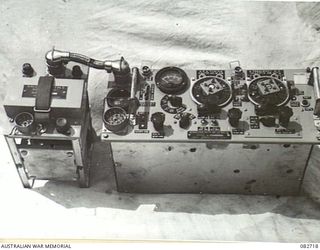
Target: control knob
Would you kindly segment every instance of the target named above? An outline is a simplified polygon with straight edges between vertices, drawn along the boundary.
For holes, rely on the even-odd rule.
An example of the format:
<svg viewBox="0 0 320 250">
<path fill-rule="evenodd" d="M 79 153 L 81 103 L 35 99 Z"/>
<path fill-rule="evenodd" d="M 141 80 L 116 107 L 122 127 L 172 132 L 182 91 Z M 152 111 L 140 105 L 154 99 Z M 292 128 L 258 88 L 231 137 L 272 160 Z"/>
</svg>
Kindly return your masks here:
<svg viewBox="0 0 320 250">
<path fill-rule="evenodd" d="M 56 129 L 58 133 L 64 134 L 68 134 L 70 127 L 69 121 L 66 118 L 62 117 L 61 117 L 56 120 Z"/>
<path fill-rule="evenodd" d="M 181 107 L 182 105 L 182 97 L 176 96 L 177 95 L 173 95 L 169 97 L 170 104 L 174 107 Z"/>
<path fill-rule="evenodd" d="M 242 115 L 242 113 L 240 109 L 236 108 L 232 108 L 228 110 L 228 114 L 229 122 L 232 127 L 237 127 L 239 124 L 239 120 L 241 119 Z"/>
<path fill-rule="evenodd" d="M 23 75 L 28 77 L 32 77 L 34 73 L 34 70 L 30 63 L 24 63 L 22 66 L 22 71 Z"/>
<path fill-rule="evenodd" d="M 189 128 L 191 124 L 191 120 L 188 114 L 182 114 L 181 118 L 179 122 L 179 124 L 180 128 L 184 129 L 188 129 Z"/>
<path fill-rule="evenodd" d="M 293 114 L 293 112 L 292 108 L 291 108 L 287 106 L 280 108 L 279 113 L 279 124 L 284 127 L 287 127 L 289 123 L 290 119 Z"/>
<path fill-rule="evenodd" d="M 153 113 L 151 117 L 151 121 L 153 124 L 155 130 L 161 133 L 163 132 L 164 128 L 165 114 L 161 112 L 155 112 L 157 113 Z"/>
</svg>

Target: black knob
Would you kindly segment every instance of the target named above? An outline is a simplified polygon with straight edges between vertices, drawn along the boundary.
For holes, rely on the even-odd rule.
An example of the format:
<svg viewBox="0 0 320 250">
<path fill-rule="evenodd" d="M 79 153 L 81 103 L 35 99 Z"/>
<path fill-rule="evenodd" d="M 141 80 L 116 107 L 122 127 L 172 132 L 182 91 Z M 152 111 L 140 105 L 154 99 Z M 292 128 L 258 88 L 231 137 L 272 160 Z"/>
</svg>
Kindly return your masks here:
<svg viewBox="0 0 320 250">
<path fill-rule="evenodd" d="M 34 70 L 30 63 L 24 63 L 22 66 L 22 71 L 23 75 L 28 77 L 32 77 L 34 73 Z"/>
<path fill-rule="evenodd" d="M 56 120 L 56 129 L 58 133 L 67 134 L 69 131 L 70 125 L 67 119 L 62 117 Z"/>
<path fill-rule="evenodd" d="M 210 95 L 207 98 L 205 105 L 207 107 L 209 115 L 210 114 L 216 114 L 220 112 L 221 112 L 221 108 L 216 104 L 219 102 L 219 98 L 218 95 L 212 95 L 214 94 Z"/>
<path fill-rule="evenodd" d="M 77 79 L 80 79 L 82 77 L 83 73 L 80 66 L 76 65 L 74 67 L 73 65 L 72 72 L 72 76 Z"/>
<path fill-rule="evenodd" d="M 232 108 L 228 110 L 228 114 L 229 122 L 232 127 L 237 127 L 239 124 L 239 120 L 241 119 L 242 115 L 242 113 L 240 109 L 236 108 Z"/>
<path fill-rule="evenodd" d="M 149 76 L 151 74 L 151 70 L 150 67 L 145 65 L 145 66 L 142 67 L 142 75 L 147 76 Z"/>
<path fill-rule="evenodd" d="M 174 107 L 181 107 L 182 105 L 182 97 L 176 96 L 174 95 L 169 97 L 170 104 Z"/>
<path fill-rule="evenodd" d="M 260 120 L 260 121 L 264 126 L 269 127 L 274 127 L 276 125 L 276 121 L 275 117 L 271 116 L 267 117 L 262 117 Z"/>
<path fill-rule="evenodd" d="M 191 118 L 190 120 L 189 115 L 185 114 L 183 115 L 182 115 L 180 120 L 179 123 L 180 128 L 184 129 L 188 129 L 190 127 L 191 123 Z"/>
<path fill-rule="evenodd" d="M 281 107 L 279 111 L 279 124 L 284 127 L 287 127 L 289 123 L 290 119 L 293 114 L 293 112 L 292 108 L 291 108 L 287 106 L 283 107 Z"/>
<path fill-rule="evenodd" d="M 303 100 L 302 101 L 302 106 L 306 107 L 310 105 L 309 101 L 305 99 Z"/>
<path fill-rule="evenodd" d="M 151 117 L 151 120 L 153 124 L 155 130 L 159 132 L 163 132 L 164 127 L 165 115 L 164 113 L 160 112 L 155 112 L 157 113 L 153 113 Z"/>
</svg>

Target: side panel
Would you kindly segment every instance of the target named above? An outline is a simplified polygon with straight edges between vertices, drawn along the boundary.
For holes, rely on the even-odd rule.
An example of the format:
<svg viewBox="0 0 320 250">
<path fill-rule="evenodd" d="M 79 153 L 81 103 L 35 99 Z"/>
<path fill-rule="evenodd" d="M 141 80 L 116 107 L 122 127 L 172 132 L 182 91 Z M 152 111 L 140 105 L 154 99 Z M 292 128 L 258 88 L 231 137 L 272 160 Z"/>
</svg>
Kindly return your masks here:
<svg viewBox="0 0 320 250">
<path fill-rule="evenodd" d="M 227 144 L 223 143 L 217 144 L 193 143 L 118 143 L 112 142 L 112 147 L 118 184 L 118 191 L 122 192 L 143 193 L 218 193 L 253 194 L 298 195 L 300 187 L 311 146 L 294 144 L 290 145 L 272 144 Z"/>
</svg>

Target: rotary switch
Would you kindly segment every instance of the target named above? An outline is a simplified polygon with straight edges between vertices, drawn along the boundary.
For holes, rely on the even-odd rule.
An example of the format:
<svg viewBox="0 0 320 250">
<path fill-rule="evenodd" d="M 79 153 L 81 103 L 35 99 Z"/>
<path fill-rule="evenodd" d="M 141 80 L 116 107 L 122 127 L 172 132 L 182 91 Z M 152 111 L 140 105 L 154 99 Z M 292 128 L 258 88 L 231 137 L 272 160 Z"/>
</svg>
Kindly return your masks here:
<svg viewBox="0 0 320 250">
<path fill-rule="evenodd" d="M 291 117 L 293 114 L 293 112 L 292 108 L 291 108 L 287 106 L 283 107 L 281 107 L 279 111 L 279 124 L 284 127 L 288 127 L 289 122 Z"/>
<path fill-rule="evenodd" d="M 181 107 L 182 105 L 182 97 L 176 96 L 177 95 L 173 95 L 169 97 L 170 104 L 174 107 Z"/>
<path fill-rule="evenodd" d="M 151 117 L 151 120 L 153 124 L 155 130 L 161 133 L 163 132 L 164 128 L 165 114 L 161 112 L 155 112 L 157 113 L 153 113 Z"/>
<path fill-rule="evenodd" d="M 184 129 L 188 129 L 189 128 L 191 124 L 191 120 L 188 114 L 187 113 L 183 113 L 181 117 L 179 123 L 180 128 Z"/>
<path fill-rule="evenodd" d="M 228 114 L 229 122 L 232 127 L 237 127 L 239 124 L 239 122 L 242 116 L 242 113 L 240 109 L 236 108 L 232 108 L 228 110 Z"/>
</svg>

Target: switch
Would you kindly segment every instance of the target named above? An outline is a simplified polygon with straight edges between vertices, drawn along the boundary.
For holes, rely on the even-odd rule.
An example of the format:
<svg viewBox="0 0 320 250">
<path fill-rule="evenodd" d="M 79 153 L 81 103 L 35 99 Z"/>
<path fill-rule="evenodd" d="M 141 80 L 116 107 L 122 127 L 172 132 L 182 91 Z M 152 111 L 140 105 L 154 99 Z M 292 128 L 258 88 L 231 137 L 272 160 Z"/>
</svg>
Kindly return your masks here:
<svg viewBox="0 0 320 250">
<path fill-rule="evenodd" d="M 176 96 L 174 95 L 169 97 L 170 104 L 174 107 L 181 107 L 182 105 L 182 97 Z"/>
<path fill-rule="evenodd" d="M 201 121 L 201 125 L 205 126 L 208 125 L 208 121 L 207 120 L 203 118 Z"/>
<path fill-rule="evenodd" d="M 236 108 L 232 108 L 228 110 L 228 114 L 229 122 L 232 127 L 237 127 L 239 124 L 239 122 L 242 116 L 242 113 L 240 109 Z"/>
<path fill-rule="evenodd" d="M 162 133 L 164 128 L 165 114 L 161 112 L 155 112 L 157 113 L 153 113 L 151 117 L 151 121 L 153 124 L 155 130 L 161 133 Z"/>
<path fill-rule="evenodd" d="M 266 127 L 274 127 L 276 125 L 276 121 L 275 117 L 270 116 L 268 117 L 262 117 L 260 120 L 261 123 Z"/>
<path fill-rule="evenodd" d="M 293 114 L 292 108 L 291 108 L 287 106 L 283 107 L 279 110 L 279 124 L 284 127 L 287 127 L 289 123 L 290 119 Z"/>
<path fill-rule="evenodd" d="M 189 128 L 191 124 L 191 120 L 188 114 L 182 114 L 181 118 L 179 122 L 179 124 L 180 128 L 184 129 L 188 129 Z"/>
</svg>

